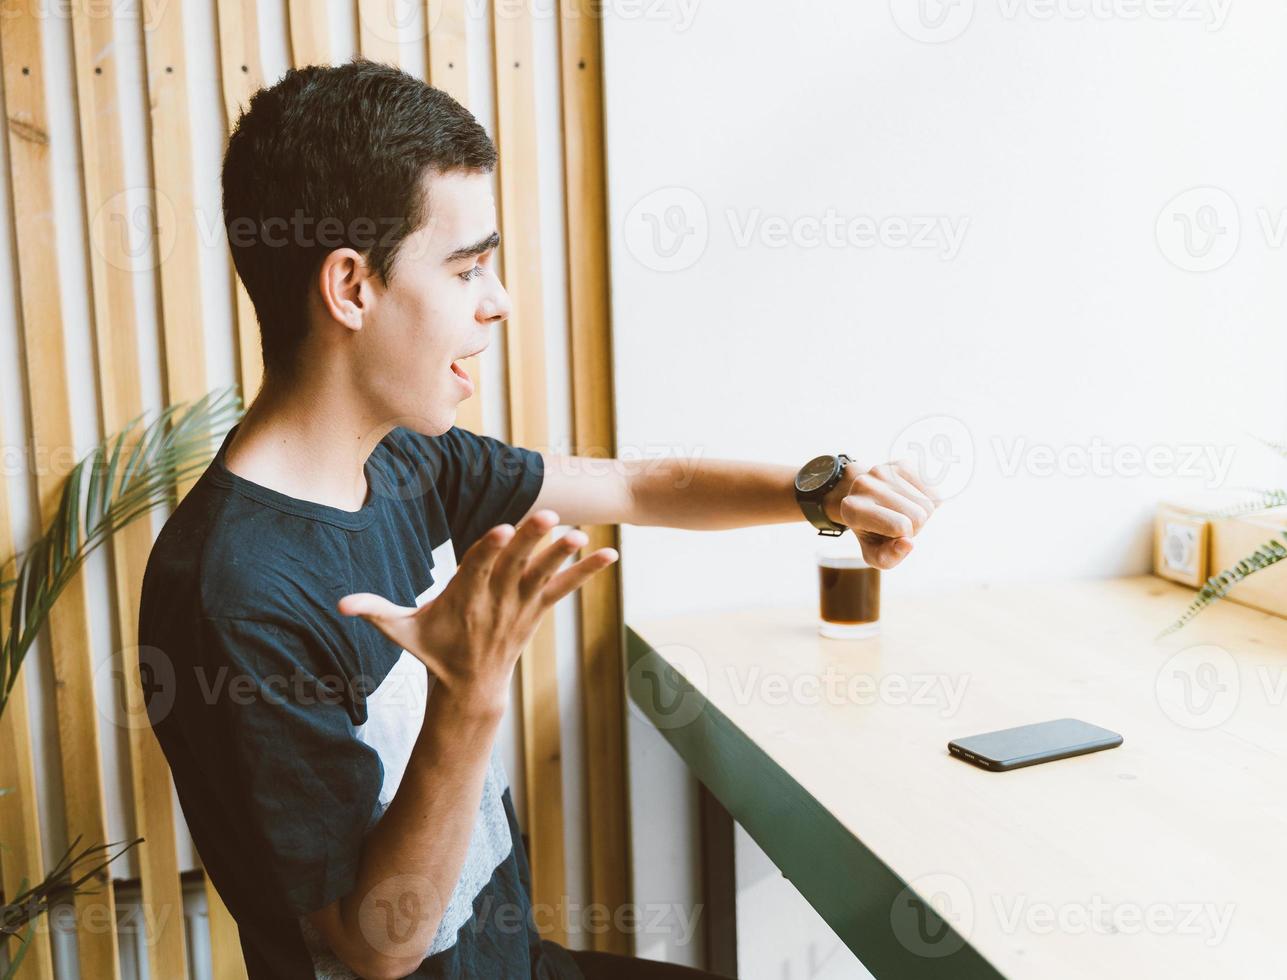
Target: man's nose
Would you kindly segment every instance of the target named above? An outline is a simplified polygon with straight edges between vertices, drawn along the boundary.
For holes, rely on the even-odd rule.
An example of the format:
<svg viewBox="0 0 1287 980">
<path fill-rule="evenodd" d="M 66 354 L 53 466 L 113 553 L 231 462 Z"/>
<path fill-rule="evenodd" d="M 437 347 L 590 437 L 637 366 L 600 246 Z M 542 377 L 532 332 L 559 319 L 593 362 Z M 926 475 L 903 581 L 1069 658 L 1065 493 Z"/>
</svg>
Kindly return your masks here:
<svg viewBox="0 0 1287 980">
<path fill-rule="evenodd" d="M 498 287 L 497 292 L 483 300 L 480 304 L 478 315 L 478 321 L 485 323 L 496 322 L 507 318 L 511 312 L 511 306 L 508 294 L 503 287 Z"/>
</svg>

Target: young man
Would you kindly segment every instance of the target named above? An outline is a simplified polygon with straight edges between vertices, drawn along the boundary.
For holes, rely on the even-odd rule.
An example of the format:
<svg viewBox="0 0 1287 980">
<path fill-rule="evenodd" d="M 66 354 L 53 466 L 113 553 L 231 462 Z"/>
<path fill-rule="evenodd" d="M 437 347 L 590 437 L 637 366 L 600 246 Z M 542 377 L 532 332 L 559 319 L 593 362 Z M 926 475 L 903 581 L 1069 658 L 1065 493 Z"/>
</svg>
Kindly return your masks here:
<svg viewBox="0 0 1287 980">
<path fill-rule="evenodd" d="M 158 536 L 145 573 L 139 628 L 140 658 L 150 686 L 149 716 L 170 764 L 182 808 L 206 870 L 237 922 L 250 978 L 696 976 L 682 968 L 570 951 L 540 938 L 531 915 L 527 862 L 495 742 L 517 657 L 548 609 L 618 557 L 604 548 L 563 567 L 588 538 L 576 529 L 538 548 L 556 525 L 625 523 L 701 529 L 809 519 L 821 528 L 851 527 L 872 563 L 888 568 L 902 559 L 935 505 L 914 478 L 891 464 L 866 471 L 841 456 L 804 469 L 710 460 L 681 480 L 678 463 L 587 468 L 454 427 L 457 405 L 474 390 L 459 361 L 486 348 L 492 327 L 511 307 L 493 266 L 499 239 L 489 176 L 497 157 L 485 130 L 450 97 L 389 66 L 360 62 L 293 71 L 255 96 L 229 141 L 223 169 L 224 217 L 234 261 L 257 311 L 265 366 L 264 388 Z"/>
</svg>

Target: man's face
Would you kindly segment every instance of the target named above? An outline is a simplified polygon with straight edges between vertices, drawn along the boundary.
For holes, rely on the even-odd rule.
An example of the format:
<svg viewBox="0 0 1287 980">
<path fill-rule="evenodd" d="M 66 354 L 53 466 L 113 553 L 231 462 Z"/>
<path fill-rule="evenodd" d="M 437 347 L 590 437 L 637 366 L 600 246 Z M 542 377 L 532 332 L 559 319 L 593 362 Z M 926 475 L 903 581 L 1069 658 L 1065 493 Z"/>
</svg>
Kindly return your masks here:
<svg viewBox="0 0 1287 980">
<path fill-rule="evenodd" d="M 454 424 L 459 403 L 473 394 L 473 384 L 459 362 L 489 345 L 491 325 L 510 313 L 509 297 L 496 275 L 495 254 L 498 243 L 496 213 L 489 174 L 456 173 L 426 177 L 429 216 L 424 225 L 403 240 L 388 284 L 371 279 L 376 299 L 363 323 L 359 369 L 363 386 L 382 415 L 378 422 L 398 424 L 430 436 L 444 432 Z"/>
</svg>

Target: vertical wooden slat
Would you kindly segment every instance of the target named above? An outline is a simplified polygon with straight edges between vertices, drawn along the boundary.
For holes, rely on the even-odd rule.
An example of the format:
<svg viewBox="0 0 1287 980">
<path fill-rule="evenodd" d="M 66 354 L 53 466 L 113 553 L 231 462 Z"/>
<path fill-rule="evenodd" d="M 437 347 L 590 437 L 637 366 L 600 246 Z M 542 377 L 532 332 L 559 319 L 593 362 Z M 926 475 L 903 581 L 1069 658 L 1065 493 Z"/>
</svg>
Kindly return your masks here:
<svg viewBox="0 0 1287 980">
<path fill-rule="evenodd" d="M 157 238 L 167 402 L 191 401 L 205 393 L 204 317 L 200 289 L 199 244 L 195 204 L 182 4 L 168 3 L 155 6 L 144 28 Z M 141 890 L 149 928 L 145 931 L 150 975 L 156 980 L 170 980 L 188 975 L 185 931 L 169 768 L 150 725 L 132 722 L 146 715 L 138 660 L 128 645 L 122 663 L 129 720 L 129 743 L 136 833 L 147 841 L 138 853 Z M 181 496 L 195 481 L 195 477 L 178 490 Z M 137 607 L 129 607 L 132 622 Z"/>
<path fill-rule="evenodd" d="M 205 892 L 207 900 L 208 920 L 211 942 L 212 980 L 246 980 L 247 974 L 236 923 L 207 876 L 205 880 Z"/>
<path fill-rule="evenodd" d="M 28 702 L 24 677 L 20 675 L 17 684 L 11 693 L 4 714 L 0 718 L 0 786 L 8 791 L 0 800 L 0 841 L 5 847 L 2 857 L 4 895 L 13 896 L 44 877 L 46 869 L 42 864 L 42 848 L 31 747 Z M 24 980 L 54 980 L 48 922 L 42 918 L 35 923 L 36 930 L 25 956 L 22 972 Z M 7 618 L 10 603 L 0 601 L 0 614 Z M 6 535 L 5 551 L 10 554 L 12 538 Z M 17 950 L 17 942 L 9 942 L 10 956 Z"/>
<path fill-rule="evenodd" d="M 466 0 L 427 0 L 425 17 L 429 28 L 428 73 L 430 84 L 446 92 L 466 108 L 470 108 L 467 51 Z M 477 355 L 462 362 L 475 383 L 475 394 L 459 405 L 456 421 L 458 426 L 473 432 L 484 432 L 483 399 L 484 383 L 482 363 L 483 355 Z"/>
<path fill-rule="evenodd" d="M 0 791 L 0 853 L 0 880 L 7 900 L 45 876 L 33 761 L 25 673 L 20 673 L 0 719 Z M 25 956 L 22 976 L 37 980 L 54 980 L 47 920 L 40 920 Z M 16 552 L 6 482 L 0 478 L 0 562 Z M 0 623 L 9 623 L 12 589 L 0 593 Z M 8 577 L 17 569 L 0 565 L 0 577 Z M 10 942 L 7 949 L 11 957 L 16 952 L 17 942 Z"/>
<path fill-rule="evenodd" d="M 402 65 L 403 57 L 401 35 L 397 25 L 398 9 L 398 0 L 357 0 L 357 8 L 359 31 L 359 50 L 362 56 L 370 60 L 398 66 Z"/>
<path fill-rule="evenodd" d="M 467 47 L 467 0 L 426 0 L 426 22 L 429 27 L 429 77 L 431 85 L 446 92 L 467 108 L 470 104 Z"/>
<path fill-rule="evenodd" d="M 254 93 L 264 84 L 259 42 L 257 0 L 216 0 L 216 10 L 221 86 L 225 116 L 225 137 L 229 134 Z M 216 980 L 245 980 L 246 972 L 237 925 L 208 876 L 204 880 L 213 975 Z M 263 374 L 258 325 L 253 305 L 240 278 L 233 272 L 235 328 L 243 403 L 248 405 L 261 388 Z"/>
<path fill-rule="evenodd" d="M 9 196 L 22 246 L 17 253 L 24 325 L 32 308 L 46 298 L 53 298 L 47 329 L 61 333 L 58 292 L 52 272 L 56 261 L 47 132 L 43 90 L 43 60 L 38 23 L 26 17 L 0 33 L 0 60 L 3 64 L 7 139 L 11 165 Z M 0 787 L 9 791 L 0 798 L 0 865 L 5 896 L 15 896 L 27 884 L 42 880 L 45 872 L 33 761 L 25 674 L 19 676 L 0 721 Z M 24 972 L 34 980 L 53 980 L 53 963 L 47 923 L 41 921 L 26 954 Z M 16 553 L 6 484 L 0 481 L 0 560 Z M 9 623 L 12 591 L 0 598 L 0 622 Z M 0 568 L 0 572 L 14 572 L 14 568 Z"/>
<path fill-rule="evenodd" d="M 511 441 L 537 449 L 549 445 L 539 227 L 539 190 L 530 8 L 506 5 L 504 11 L 493 5 L 493 27 L 503 269 L 513 309 L 505 327 Z M 563 912 L 567 905 L 556 643 L 554 616 L 546 615 L 520 663 L 527 807 L 526 825 L 530 841 L 534 902 Z M 566 924 L 561 913 L 546 938 L 566 942 Z"/>
<path fill-rule="evenodd" d="M 301 67 L 312 64 L 330 64 L 333 57 L 333 44 L 326 4 L 317 0 L 289 0 L 288 15 L 293 67 Z"/>
<path fill-rule="evenodd" d="M 155 17 L 144 25 L 146 70 L 151 122 L 150 132 L 155 186 L 159 273 L 160 279 L 167 394 L 172 402 L 194 399 L 206 393 L 205 328 L 200 289 L 199 240 L 196 212 L 188 88 L 185 64 L 183 5 L 179 3 L 155 4 Z"/>
<path fill-rule="evenodd" d="M 226 120 L 226 132 L 230 133 L 240 114 L 248 105 L 251 97 L 264 83 L 259 47 L 259 34 L 256 0 L 217 0 L 217 11 L 221 84 Z M 242 282 L 234 273 L 233 278 L 235 325 L 243 404 L 250 405 L 261 386 L 263 373 L 258 326 L 254 308 Z"/>
<path fill-rule="evenodd" d="M 89 228 L 89 259 L 100 384 L 99 393 L 103 431 L 114 432 L 142 411 L 140 373 L 137 344 L 135 295 L 131 271 L 137 260 L 131 255 L 127 229 L 133 228 L 121 144 L 122 130 L 114 21 L 90 0 L 75 0 L 73 7 L 73 32 L 82 159 L 82 183 Z"/>
<path fill-rule="evenodd" d="M 32 5 L 22 4 L 8 10 L 0 36 L 5 64 L 6 98 L 15 220 L 22 245 L 17 251 L 25 357 L 25 377 L 33 443 L 55 458 L 71 455 L 74 445 L 60 298 L 56 276 L 57 262 L 42 51 L 43 14 Z M 76 575 L 50 612 L 49 627 L 68 840 L 81 835 L 85 843 L 108 842 L 84 571 Z M 116 932 L 100 924 L 115 921 L 114 895 L 105 873 L 102 889 L 76 898 L 80 976 L 113 979 L 119 976 Z M 35 468 L 41 526 L 48 525 L 56 512 L 65 472 L 46 464 Z"/>
<path fill-rule="evenodd" d="M 560 65 L 565 173 L 566 237 L 574 452 L 581 456 L 615 458 L 615 416 L 611 335 L 600 15 L 597 0 L 560 0 Z M 632 892 L 627 753 L 625 733 L 624 640 L 620 562 L 592 578 L 577 593 L 581 624 L 582 704 L 585 732 L 586 822 L 589 840 L 590 900 L 616 910 L 630 901 Z M 593 949 L 624 954 L 633 953 L 633 935 L 612 929 L 591 934 Z M 606 546 L 620 550 L 620 531 L 614 524 L 584 528 L 589 538 L 587 553 Z"/>
<path fill-rule="evenodd" d="M 94 331 L 98 358 L 100 415 L 104 433 L 117 432 L 143 410 L 132 268 L 134 264 L 126 231 L 132 226 L 124 166 L 114 18 L 90 7 L 91 0 L 80 0 L 73 8 L 73 34 L 82 156 L 84 197 L 89 223 L 89 266 L 92 286 Z M 168 863 L 177 878 L 177 858 L 164 852 L 174 847 L 167 772 L 157 746 L 142 738 L 144 733 L 131 726 L 129 742 L 134 789 L 142 793 L 134 812 L 149 855 L 140 855 L 140 867 L 153 879 L 145 882 L 157 895 L 173 896 L 178 881 L 162 881 Z M 111 550 L 118 632 L 129 646 L 137 635 L 137 610 L 142 578 L 153 536 L 148 521 L 135 521 L 116 533 Z M 157 952 L 170 964 L 178 941 L 178 967 L 186 973 L 182 931 L 182 893 L 173 907 L 156 907 L 153 921 L 172 926 L 171 919 L 179 920 L 179 936 L 170 935 Z M 127 692 L 138 682 L 137 665 L 126 668 Z M 160 853 L 152 855 L 152 833 L 160 836 Z M 141 691 L 134 690 L 132 701 L 141 705 Z M 133 659 L 127 649 L 122 658 L 127 663 Z M 161 787 L 154 785 L 158 775 L 165 780 Z"/>
</svg>

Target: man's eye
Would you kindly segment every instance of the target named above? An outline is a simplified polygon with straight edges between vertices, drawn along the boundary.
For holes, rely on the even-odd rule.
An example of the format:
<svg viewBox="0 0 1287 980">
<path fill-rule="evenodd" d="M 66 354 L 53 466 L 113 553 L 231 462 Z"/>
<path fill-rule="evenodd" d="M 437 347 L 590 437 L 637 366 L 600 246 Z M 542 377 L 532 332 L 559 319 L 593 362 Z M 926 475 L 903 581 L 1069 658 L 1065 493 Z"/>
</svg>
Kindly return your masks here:
<svg viewBox="0 0 1287 980">
<path fill-rule="evenodd" d="M 479 277 L 483 274 L 483 268 L 478 264 L 463 272 L 458 274 L 459 278 L 467 282 Z"/>
</svg>

